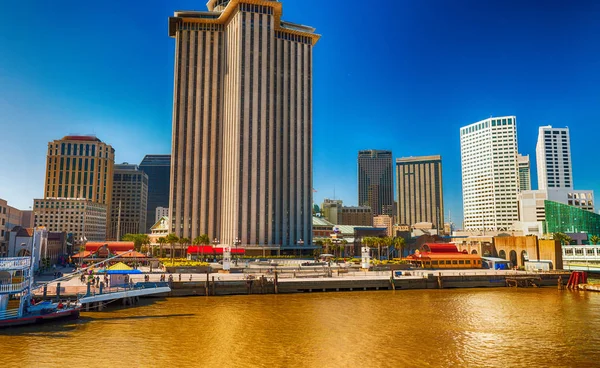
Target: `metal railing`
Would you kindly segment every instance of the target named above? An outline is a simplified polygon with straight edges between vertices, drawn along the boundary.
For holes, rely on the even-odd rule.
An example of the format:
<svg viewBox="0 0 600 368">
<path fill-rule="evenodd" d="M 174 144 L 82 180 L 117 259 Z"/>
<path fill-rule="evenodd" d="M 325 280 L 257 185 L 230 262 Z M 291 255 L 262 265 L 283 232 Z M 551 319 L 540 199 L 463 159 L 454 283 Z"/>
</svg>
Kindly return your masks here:
<svg viewBox="0 0 600 368">
<path fill-rule="evenodd" d="M 17 270 L 26 269 L 30 267 L 30 257 L 12 257 L 10 258 L 0 258 L 0 270 Z"/>
<path fill-rule="evenodd" d="M 24 281 L 20 283 L 2 284 L 0 284 L 0 293 L 17 293 L 22 291 L 23 290 L 28 286 L 28 282 Z"/>
<path fill-rule="evenodd" d="M 19 317 L 19 311 L 18 309 L 14 309 L 12 310 L 8 310 L 0 312 L 0 320 L 15 318 Z"/>
</svg>

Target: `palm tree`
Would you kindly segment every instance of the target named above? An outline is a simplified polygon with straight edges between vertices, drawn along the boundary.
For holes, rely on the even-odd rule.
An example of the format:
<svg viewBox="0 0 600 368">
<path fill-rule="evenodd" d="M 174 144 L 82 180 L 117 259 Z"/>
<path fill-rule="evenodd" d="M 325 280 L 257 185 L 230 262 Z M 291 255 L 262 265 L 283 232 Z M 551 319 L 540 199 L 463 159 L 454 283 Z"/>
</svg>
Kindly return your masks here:
<svg viewBox="0 0 600 368">
<path fill-rule="evenodd" d="M 376 243 L 378 250 L 378 258 L 380 262 L 381 260 L 381 248 L 384 244 L 385 246 L 384 238 L 378 237 L 376 239 Z"/>
<path fill-rule="evenodd" d="M 330 238 L 326 238 L 324 241 L 324 245 L 326 246 L 326 252 L 324 253 L 329 254 L 330 248 L 330 247 L 332 244 L 332 240 Z"/>
<path fill-rule="evenodd" d="M 173 233 L 169 233 L 166 238 L 166 242 L 170 244 L 171 250 L 171 260 L 173 260 L 174 256 L 174 244 L 179 242 L 179 237 Z"/>
<path fill-rule="evenodd" d="M 393 243 L 393 238 L 388 236 L 385 237 L 381 239 L 383 244 L 386 248 L 386 256 L 389 261 L 389 248 Z"/>
<path fill-rule="evenodd" d="M 404 246 L 405 246 L 405 242 L 404 238 L 400 237 L 397 237 L 393 238 L 393 244 L 395 249 L 397 250 L 400 249 L 399 258 L 402 258 L 403 254 Z"/>
<path fill-rule="evenodd" d="M 207 234 L 202 234 L 202 235 L 195 237 L 192 244 L 200 246 L 207 245 L 210 243 L 210 239 Z M 203 252 L 204 248 L 200 248 L 202 249 L 202 259 L 203 257 Z"/>
<path fill-rule="evenodd" d="M 596 235 L 594 235 L 590 237 L 590 241 L 593 245 L 597 245 L 600 241 L 600 237 Z"/>
<path fill-rule="evenodd" d="M 346 239 L 342 239 L 341 242 L 341 249 L 340 247 L 341 252 L 340 257 L 345 257 L 345 249 L 348 242 Z"/>
<path fill-rule="evenodd" d="M 164 237 L 159 237 L 157 240 L 158 244 L 159 242 L 160 256 L 163 257 L 163 248 L 166 243 L 167 243 L 167 239 Z"/>
<path fill-rule="evenodd" d="M 146 234 L 139 234 L 141 245 L 146 247 L 147 251 L 150 251 L 150 246 L 151 242 L 149 236 Z"/>
<path fill-rule="evenodd" d="M 183 249 L 190 243 L 190 239 L 186 237 L 183 237 L 179 239 L 179 243 L 181 248 L 182 253 L 183 251 Z M 183 258 L 183 255 L 182 256 Z"/>
<path fill-rule="evenodd" d="M 569 245 L 572 239 L 567 235 L 564 233 L 558 232 L 553 234 L 553 239 L 559 241 L 561 245 Z"/>
</svg>

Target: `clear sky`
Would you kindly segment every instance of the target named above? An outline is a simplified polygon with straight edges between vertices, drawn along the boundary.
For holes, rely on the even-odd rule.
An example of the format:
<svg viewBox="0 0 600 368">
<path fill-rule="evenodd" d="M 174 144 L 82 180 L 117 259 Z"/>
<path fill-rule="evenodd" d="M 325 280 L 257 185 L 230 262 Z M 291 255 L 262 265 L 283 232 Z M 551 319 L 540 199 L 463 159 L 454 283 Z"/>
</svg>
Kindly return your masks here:
<svg viewBox="0 0 600 368">
<path fill-rule="evenodd" d="M 532 155 L 532 183 L 536 189 L 535 150 L 538 125 L 570 126 L 575 189 L 594 189 L 600 196 L 600 174 L 596 144 L 600 137 L 600 1 L 524 0 L 388 0 L 372 1 L 340 0 L 283 0 L 284 20 L 314 26 L 322 36 L 314 51 L 314 182 L 316 203 L 334 196 L 349 205 L 357 204 L 356 156 L 359 149 L 391 149 L 395 157 L 442 154 L 446 216 L 451 210 L 453 223 L 461 224 L 462 210 L 459 128 L 490 116 L 517 115 L 520 153 Z M 116 149 L 116 162 L 139 163 L 146 153 L 170 153 L 174 42 L 167 34 L 167 18 L 176 10 L 205 10 L 205 1 L 177 0 L 115 1 L 108 0 L 0 1 L 0 197 L 21 210 L 30 207 L 34 197 L 42 197 L 47 143 L 70 133 L 93 133 Z"/>
</svg>

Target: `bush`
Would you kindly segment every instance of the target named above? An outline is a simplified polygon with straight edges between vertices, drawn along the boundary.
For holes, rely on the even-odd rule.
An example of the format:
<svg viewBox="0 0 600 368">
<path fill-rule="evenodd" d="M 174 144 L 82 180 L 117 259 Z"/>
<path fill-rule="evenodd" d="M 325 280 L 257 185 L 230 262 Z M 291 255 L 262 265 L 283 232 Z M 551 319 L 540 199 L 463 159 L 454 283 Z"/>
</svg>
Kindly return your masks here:
<svg viewBox="0 0 600 368">
<path fill-rule="evenodd" d="M 188 260 L 184 258 L 175 259 L 171 260 L 170 258 L 160 258 L 159 260 L 162 265 L 166 267 L 204 267 L 210 265 L 206 262 Z"/>
</svg>

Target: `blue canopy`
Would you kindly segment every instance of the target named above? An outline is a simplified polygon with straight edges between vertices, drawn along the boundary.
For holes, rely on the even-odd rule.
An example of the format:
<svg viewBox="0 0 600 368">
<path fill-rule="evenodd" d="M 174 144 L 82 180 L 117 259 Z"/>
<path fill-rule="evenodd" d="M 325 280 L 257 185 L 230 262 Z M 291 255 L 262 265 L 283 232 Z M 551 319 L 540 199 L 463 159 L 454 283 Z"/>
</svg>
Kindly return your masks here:
<svg viewBox="0 0 600 368">
<path fill-rule="evenodd" d="M 97 273 L 116 274 L 141 274 L 143 273 L 139 270 L 134 269 L 130 270 L 110 270 L 104 271 L 106 270 L 101 270 Z"/>
</svg>

